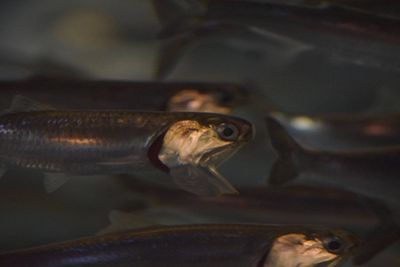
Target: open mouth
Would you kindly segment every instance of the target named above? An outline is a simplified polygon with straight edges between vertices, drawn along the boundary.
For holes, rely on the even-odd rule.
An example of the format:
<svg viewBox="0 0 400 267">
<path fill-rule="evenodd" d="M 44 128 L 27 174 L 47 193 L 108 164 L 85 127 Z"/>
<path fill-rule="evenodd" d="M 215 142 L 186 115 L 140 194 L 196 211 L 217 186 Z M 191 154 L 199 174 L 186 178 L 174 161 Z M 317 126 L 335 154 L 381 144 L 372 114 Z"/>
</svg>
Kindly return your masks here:
<svg viewBox="0 0 400 267">
<path fill-rule="evenodd" d="M 218 166 L 231 157 L 243 146 L 241 145 L 233 144 L 229 144 L 227 145 L 215 148 L 208 152 L 204 153 L 201 157 L 199 161 L 200 164 L 205 165 L 205 164 L 209 165 Z"/>
</svg>

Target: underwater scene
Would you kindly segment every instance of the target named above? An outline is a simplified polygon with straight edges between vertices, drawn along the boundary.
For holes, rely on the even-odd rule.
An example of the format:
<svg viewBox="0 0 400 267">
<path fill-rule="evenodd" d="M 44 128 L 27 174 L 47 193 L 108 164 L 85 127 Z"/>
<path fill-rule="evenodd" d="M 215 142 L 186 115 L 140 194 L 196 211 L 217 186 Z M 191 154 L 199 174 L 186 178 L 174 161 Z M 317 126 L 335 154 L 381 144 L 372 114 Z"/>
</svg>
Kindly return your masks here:
<svg viewBox="0 0 400 267">
<path fill-rule="evenodd" d="M 396 0 L 206 0 L 77 1 L 1 1 L 0 8 L 0 266 L 21 267 L 113 266 L 120 267 L 326 267 L 340 266 L 400 267 L 400 2 Z"/>
</svg>

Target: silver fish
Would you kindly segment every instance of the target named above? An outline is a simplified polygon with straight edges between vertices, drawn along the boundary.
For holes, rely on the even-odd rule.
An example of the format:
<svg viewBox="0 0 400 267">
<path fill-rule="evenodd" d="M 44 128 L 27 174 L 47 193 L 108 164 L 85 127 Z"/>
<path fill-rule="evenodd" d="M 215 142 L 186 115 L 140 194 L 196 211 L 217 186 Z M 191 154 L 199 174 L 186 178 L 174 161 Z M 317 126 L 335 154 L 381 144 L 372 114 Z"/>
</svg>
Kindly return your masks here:
<svg viewBox="0 0 400 267">
<path fill-rule="evenodd" d="M 394 113 L 382 115 L 362 114 L 308 115 L 287 114 L 280 112 L 275 112 L 270 115 L 279 121 L 296 140 L 313 147 L 321 149 L 338 150 L 346 150 L 358 148 L 386 146 L 400 145 L 400 113 Z"/>
<path fill-rule="evenodd" d="M 330 262 L 330 266 L 335 266 L 351 255 L 356 246 L 357 239 L 347 232 L 320 228 L 308 228 L 293 226 L 286 227 L 263 225 L 226 225 L 188 225 L 168 227 L 164 226 L 134 230 L 132 231 L 89 238 L 56 244 L 51 244 L 29 249 L 0 253 L 0 266 L 27 267 L 105 266 L 116 266 L 123 267 L 134 266 L 173 267 L 182 266 L 189 267 L 212 266 L 240 267 L 244 266 L 259 267 L 312 267 L 318 264 Z"/>
<path fill-rule="evenodd" d="M 140 169 L 152 169 L 156 167 L 170 174 L 178 185 L 188 191 L 198 194 L 207 194 L 237 193 L 234 187 L 215 168 L 252 138 L 252 124 L 242 119 L 210 113 L 172 113 L 129 111 L 86 111 L 58 111 L 41 105 L 23 97 L 16 97 L 11 109 L 0 116 L 0 161 L 5 167 L 14 166 L 46 172 L 45 185 L 48 192 L 54 191 L 72 176 L 103 174 L 128 173 Z"/>
<path fill-rule="evenodd" d="M 357 9 L 350 9 L 344 6 L 326 4 L 314 6 L 301 5 L 290 5 L 283 3 L 272 3 L 256 1 L 225 0 L 193 1 L 175 1 L 153 0 L 155 8 L 161 22 L 165 27 L 159 36 L 167 40 L 161 51 L 156 75 L 163 78 L 177 62 L 186 49 L 198 40 L 202 38 L 214 35 L 218 36 L 241 32 L 250 33 L 264 38 L 265 43 L 274 44 L 278 47 L 284 47 L 288 53 L 295 55 L 311 50 L 320 53 L 337 62 L 345 62 L 357 65 L 397 72 L 400 71 L 399 56 L 399 40 L 400 19 L 386 16 L 377 16 L 369 12 Z"/>
<path fill-rule="evenodd" d="M 208 112 L 228 114 L 249 100 L 249 94 L 245 88 L 239 85 L 226 83 L 177 82 L 148 82 L 114 81 L 98 80 L 94 81 L 86 80 L 66 80 L 54 79 L 44 79 L 13 81 L 0 81 L 0 90 L 2 94 L 0 101 L 0 108 L 6 108 L 15 95 L 22 95 L 36 100 L 40 102 L 56 106 L 61 109 L 108 109 L 169 111 Z M 74 90 L 74 97 L 70 98 L 71 90 Z M 53 94 L 55 89 L 58 94 Z M 68 97 L 68 103 L 64 100 Z"/>
<path fill-rule="evenodd" d="M 207 220 L 203 222 L 230 223 L 248 223 L 287 224 L 310 225 L 323 225 L 331 227 L 352 227 L 358 230 L 367 230 L 373 228 L 378 222 L 377 215 L 364 204 L 362 199 L 355 194 L 346 191 L 329 188 L 321 188 L 298 186 L 275 188 L 257 186 L 251 187 L 237 187 L 240 195 L 229 195 L 214 197 L 198 197 L 179 190 L 162 186 L 128 175 L 119 175 L 116 179 L 131 192 L 140 195 L 151 204 L 155 203 L 147 214 L 152 213 L 154 209 L 167 211 L 172 209 L 181 214 L 188 213 L 195 216 L 200 216 Z M 138 217 L 135 203 L 132 203 L 132 216 Z M 134 220 L 130 220 L 134 226 L 138 223 Z M 124 211 L 127 211 L 128 202 L 124 206 Z"/>
<path fill-rule="evenodd" d="M 400 238 L 400 197 L 399 193 L 400 181 L 398 176 L 400 172 L 400 146 L 352 151 L 337 152 L 327 151 L 318 151 L 303 147 L 292 138 L 278 121 L 271 117 L 267 121 L 267 127 L 271 137 L 271 142 L 279 156 L 270 173 L 269 182 L 272 185 L 286 184 L 301 175 L 301 181 L 308 184 L 337 187 L 357 193 L 369 199 L 377 200 L 379 204 L 368 201 L 376 210 L 382 221 L 382 225 L 372 233 L 371 242 L 363 249 L 367 252 L 360 253 L 361 256 L 356 257 L 356 262 L 360 263 L 366 261 L 379 251 Z"/>
</svg>

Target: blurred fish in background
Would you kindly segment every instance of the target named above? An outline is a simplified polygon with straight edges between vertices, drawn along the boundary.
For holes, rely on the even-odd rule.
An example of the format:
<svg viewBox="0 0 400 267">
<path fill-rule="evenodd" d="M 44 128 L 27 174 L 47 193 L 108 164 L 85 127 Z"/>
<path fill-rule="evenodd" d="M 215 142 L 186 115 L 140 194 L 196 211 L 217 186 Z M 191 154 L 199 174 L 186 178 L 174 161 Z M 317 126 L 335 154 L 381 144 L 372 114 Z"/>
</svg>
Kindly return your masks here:
<svg viewBox="0 0 400 267">
<path fill-rule="evenodd" d="M 366 147 L 393 146 L 399 145 L 400 123 L 400 113 L 382 114 L 328 114 L 316 115 L 286 114 L 279 112 L 269 114 L 274 118 L 284 125 L 288 132 L 302 143 L 312 147 L 316 147 L 320 149 L 339 150 L 346 150 Z"/>
<path fill-rule="evenodd" d="M 139 82 L 102 80 L 91 81 L 56 79 L 43 78 L 41 79 L 31 79 L 16 81 L 0 81 L 0 89 L 2 93 L 2 97 L 0 100 L 0 107 L 4 110 L 8 107 L 16 95 L 21 95 L 60 109 L 114 109 L 168 111 L 209 112 L 227 114 L 233 113 L 238 108 L 242 105 L 249 104 L 251 97 L 249 90 L 240 85 L 225 83 L 177 82 L 162 83 L 156 82 Z M 75 90 L 75 97 L 71 98 L 68 102 L 64 100 L 70 96 L 71 90 Z M 58 94 L 50 93 L 56 89 Z"/>
<path fill-rule="evenodd" d="M 236 223 L 291 224 L 324 225 L 351 231 L 360 236 L 360 245 L 368 255 L 368 243 L 386 243 L 378 238 L 382 228 L 376 228 L 377 235 L 367 235 L 386 215 L 386 205 L 372 203 L 344 184 L 340 190 L 323 186 L 267 187 L 265 179 L 277 157 L 270 143 L 270 137 L 265 126 L 264 117 L 271 112 L 296 140 L 319 149 L 346 153 L 359 149 L 397 146 L 397 120 L 400 97 L 398 93 L 400 60 L 399 31 L 400 4 L 393 0 L 229 0 L 217 1 L 185 0 L 116 2 L 108 1 L 46 1 L 2 1 L 0 12 L 0 105 L 2 111 L 8 108 L 14 96 L 19 94 L 68 112 L 78 109 L 213 112 L 239 116 L 252 123 L 257 132 L 256 137 L 219 168 L 242 195 L 215 197 L 197 197 L 178 189 L 166 175 L 150 175 L 146 172 L 115 179 L 101 175 L 71 180 L 51 195 L 43 193 L 41 175 L 26 169 L 11 168 L 0 181 L 0 212 L 5 215 L 0 221 L 0 249 L 3 257 L 7 251 L 66 241 L 102 233 L 161 224 Z M 366 262 L 363 266 L 399 266 L 398 242 Z M 39 249 L 33 249 L 34 254 L 17 254 L 21 264 L 35 258 Z M 72 250 L 88 248 L 79 246 L 79 242 L 66 244 Z M 81 257 L 63 258 L 71 263 L 87 257 L 83 253 Z M 385 195 L 386 190 L 372 190 L 373 194 Z M 102 239 L 94 238 L 93 244 L 102 245 Z M 54 249 L 49 244 L 41 255 L 48 256 L 46 249 Z M 255 240 L 252 234 L 248 244 Z M 102 250 L 97 257 L 106 255 Z M 322 264 L 339 264 L 335 261 Z M 351 260 L 344 266 L 352 266 Z"/>
<path fill-rule="evenodd" d="M 186 5 L 178 6 L 176 1 L 160 1 L 154 0 L 161 21 L 166 25 L 161 35 L 177 40 L 171 47 L 176 50 L 175 54 L 170 50 L 165 51 L 166 55 L 161 54 L 159 75 L 163 75 L 165 71 L 171 68 L 169 59 L 176 59 L 180 50 L 197 39 L 210 34 L 240 31 L 247 31 L 264 37 L 269 43 L 273 43 L 281 49 L 296 51 L 291 58 L 304 51 L 310 50 L 321 51 L 335 61 L 343 61 L 358 65 L 398 72 L 400 69 L 398 55 L 400 22 L 396 18 L 377 17 L 373 14 L 354 10 L 349 10 L 340 6 L 328 5 L 313 7 L 268 3 L 235 0 L 219 1 L 198 1 L 197 11 L 195 1 L 185 1 Z M 293 48 L 289 49 L 281 46 L 291 41 Z M 187 8 L 188 3 L 192 4 L 191 9 Z M 188 14 L 192 10 L 194 14 Z"/>
</svg>

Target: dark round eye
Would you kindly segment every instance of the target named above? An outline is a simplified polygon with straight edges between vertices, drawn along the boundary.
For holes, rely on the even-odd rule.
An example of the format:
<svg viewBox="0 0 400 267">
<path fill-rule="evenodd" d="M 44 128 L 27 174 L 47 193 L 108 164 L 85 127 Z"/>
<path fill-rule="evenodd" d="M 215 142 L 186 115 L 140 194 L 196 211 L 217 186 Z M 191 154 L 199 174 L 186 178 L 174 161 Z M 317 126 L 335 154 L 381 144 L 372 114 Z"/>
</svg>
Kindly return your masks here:
<svg viewBox="0 0 400 267">
<path fill-rule="evenodd" d="M 228 104 L 232 102 L 233 100 L 233 96 L 228 93 L 224 92 L 222 93 L 221 93 L 219 97 L 219 101 L 224 104 Z"/>
<path fill-rule="evenodd" d="M 344 248 L 344 246 L 342 240 L 341 240 L 336 237 L 329 237 L 331 238 L 327 238 L 324 243 L 325 249 L 329 252 L 336 254 L 340 253 Z"/>
<path fill-rule="evenodd" d="M 218 126 L 217 130 L 219 135 L 221 139 L 229 141 L 233 141 L 237 139 L 239 135 L 239 131 L 237 127 L 235 125 L 226 123 L 222 123 L 222 124 Z"/>
</svg>

